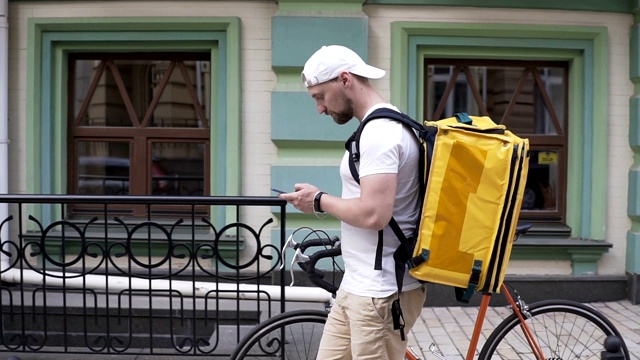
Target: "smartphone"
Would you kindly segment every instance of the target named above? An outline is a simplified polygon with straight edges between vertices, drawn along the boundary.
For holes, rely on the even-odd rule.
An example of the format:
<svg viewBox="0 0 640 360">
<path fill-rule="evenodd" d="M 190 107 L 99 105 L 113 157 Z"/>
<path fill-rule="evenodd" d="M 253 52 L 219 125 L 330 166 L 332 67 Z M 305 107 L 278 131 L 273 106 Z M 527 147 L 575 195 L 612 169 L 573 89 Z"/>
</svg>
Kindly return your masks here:
<svg viewBox="0 0 640 360">
<path fill-rule="evenodd" d="M 272 186 L 271 191 L 272 191 L 279 194 L 285 193 L 287 192 L 276 188 L 273 188 Z"/>
</svg>

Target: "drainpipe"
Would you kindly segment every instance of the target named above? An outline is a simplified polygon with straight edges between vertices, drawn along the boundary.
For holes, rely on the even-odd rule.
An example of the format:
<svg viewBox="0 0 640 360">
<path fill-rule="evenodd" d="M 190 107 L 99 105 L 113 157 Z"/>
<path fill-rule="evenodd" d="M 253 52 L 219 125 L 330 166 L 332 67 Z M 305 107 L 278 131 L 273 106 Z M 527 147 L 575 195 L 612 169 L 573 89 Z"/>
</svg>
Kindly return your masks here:
<svg viewBox="0 0 640 360">
<path fill-rule="evenodd" d="M 8 53 L 9 49 L 8 40 L 8 0 L 0 0 L 0 194 L 8 194 L 8 146 L 9 142 L 8 133 L 8 94 L 9 90 L 8 77 Z M 4 242 L 9 240 L 8 223 L 5 223 L 0 232 L 0 241 Z M 0 206 L 0 222 L 8 217 L 8 204 L 2 203 Z M 8 259 L 0 253 L 0 269 L 5 269 L 8 265 Z"/>
</svg>

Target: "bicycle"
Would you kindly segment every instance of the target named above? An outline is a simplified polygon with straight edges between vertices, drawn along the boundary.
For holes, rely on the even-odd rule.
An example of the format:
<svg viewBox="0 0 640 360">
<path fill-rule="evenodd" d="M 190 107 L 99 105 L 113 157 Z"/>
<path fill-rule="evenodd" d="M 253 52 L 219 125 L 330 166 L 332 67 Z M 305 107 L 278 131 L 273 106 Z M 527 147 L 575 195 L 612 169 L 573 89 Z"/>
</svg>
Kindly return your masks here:
<svg viewBox="0 0 640 360">
<path fill-rule="evenodd" d="M 514 288 L 503 282 L 500 293 L 506 298 L 512 311 L 488 336 L 479 353 L 479 360 L 500 359 L 570 360 L 601 359 L 600 355 L 604 348 L 604 341 L 615 335 L 620 342 L 620 352 L 626 360 L 630 359 L 627 347 L 615 326 L 598 311 L 584 304 L 567 300 L 544 300 L 527 305 Z M 230 359 L 315 359 L 323 328 L 331 302 L 325 310 L 295 310 L 279 314 L 261 323 L 246 335 L 236 347 Z M 305 272 L 313 284 L 335 295 L 338 288 L 334 283 L 325 279 L 325 272 L 316 268 L 317 262 L 322 259 L 340 256 L 340 241 L 337 237 L 331 238 L 322 232 L 322 236 L 297 243 L 290 236 L 283 250 L 294 249 L 295 255 L 292 260 Z M 483 294 L 466 359 L 470 360 L 475 357 L 485 316 L 492 294 Z M 423 360 L 424 358 L 408 346 L 404 360 Z M 428 349 L 435 358 L 446 360 L 434 343 Z M 531 225 L 518 225 L 514 241 L 529 229 Z M 325 248 L 309 256 L 304 254 L 307 249 L 320 246 Z"/>
</svg>

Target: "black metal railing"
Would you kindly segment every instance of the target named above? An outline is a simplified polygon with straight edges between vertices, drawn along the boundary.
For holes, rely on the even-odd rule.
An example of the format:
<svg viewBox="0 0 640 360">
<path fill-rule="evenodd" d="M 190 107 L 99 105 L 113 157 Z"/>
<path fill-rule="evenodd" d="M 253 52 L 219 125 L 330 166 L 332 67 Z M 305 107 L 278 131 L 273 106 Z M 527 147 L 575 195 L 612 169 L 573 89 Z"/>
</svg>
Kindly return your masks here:
<svg viewBox="0 0 640 360">
<path fill-rule="evenodd" d="M 285 232 L 286 202 L 274 197 L 209 197 L 0 195 L 0 204 L 6 204 L 6 214 L 0 211 L 0 273 L 2 281 L 0 285 L 0 352 L 31 352 L 108 354 L 129 353 L 158 355 L 217 356 L 228 357 L 240 338 L 263 319 L 286 310 L 284 298 L 284 272 L 278 269 Z"/>
</svg>

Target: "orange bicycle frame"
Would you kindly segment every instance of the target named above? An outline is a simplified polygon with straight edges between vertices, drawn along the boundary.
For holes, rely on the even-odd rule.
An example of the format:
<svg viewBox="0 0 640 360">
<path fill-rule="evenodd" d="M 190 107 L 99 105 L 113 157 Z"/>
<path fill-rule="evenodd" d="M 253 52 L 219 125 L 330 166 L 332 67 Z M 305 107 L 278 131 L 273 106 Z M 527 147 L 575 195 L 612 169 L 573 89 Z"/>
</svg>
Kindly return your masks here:
<svg viewBox="0 0 640 360">
<path fill-rule="evenodd" d="M 540 347 L 534 337 L 533 334 L 527 325 L 524 317 L 518 306 L 509 292 L 505 284 L 502 284 L 502 292 L 512 308 L 515 314 L 519 317 L 522 330 L 537 360 L 545 360 L 545 358 Z M 471 340 L 467 353 L 466 360 L 473 360 L 486 314 L 489 305 L 491 294 L 483 294 L 479 311 L 474 328 L 473 334 Z"/>
</svg>

